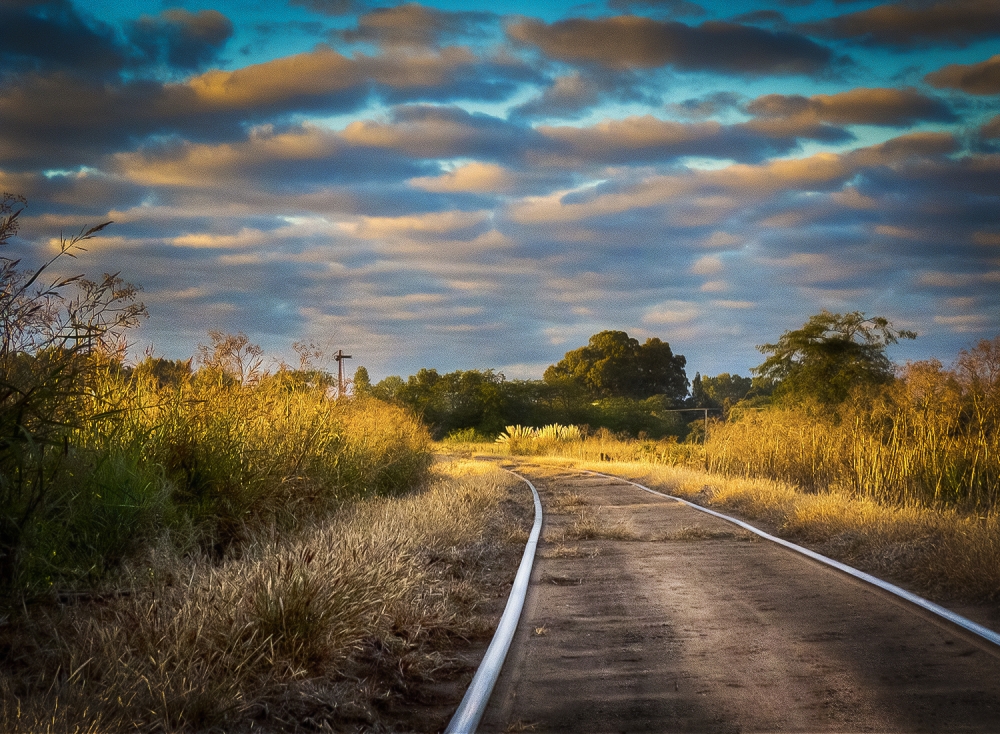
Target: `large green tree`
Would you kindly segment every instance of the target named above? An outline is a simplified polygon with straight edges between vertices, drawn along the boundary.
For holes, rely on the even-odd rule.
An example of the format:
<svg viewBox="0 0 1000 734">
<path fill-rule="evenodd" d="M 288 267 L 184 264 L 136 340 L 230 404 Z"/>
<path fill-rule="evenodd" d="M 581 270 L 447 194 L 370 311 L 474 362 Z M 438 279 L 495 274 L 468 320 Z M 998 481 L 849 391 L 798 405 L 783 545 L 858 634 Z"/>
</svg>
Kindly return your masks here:
<svg viewBox="0 0 1000 734">
<path fill-rule="evenodd" d="M 836 404 L 844 401 L 855 386 L 883 384 L 893 379 L 893 366 L 885 353 L 886 347 L 903 339 L 915 339 L 916 332 L 897 329 L 884 317 L 869 317 L 858 311 L 845 314 L 831 313 L 825 310 L 809 318 L 801 328 L 784 332 L 776 343 L 757 346 L 768 358 L 752 371 L 764 385 L 774 385 L 776 397 L 790 399 L 812 398 L 827 404 Z"/>
<path fill-rule="evenodd" d="M 656 338 L 647 339 L 643 345 L 623 331 L 603 331 L 592 336 L 586 346 L 567 352 L 562 360 L 546 369 L 544 379 L 546 383 L 563 386 L 570 390 L 575 390 L 594 398 L 625 397 L 641 399 L 656 395 L 664 395 L 677 404 L 687 398 L 688 382 L 684 369 L 687 360 L 681 355 L 674 355 L 668 343 Z"/>
</svg>

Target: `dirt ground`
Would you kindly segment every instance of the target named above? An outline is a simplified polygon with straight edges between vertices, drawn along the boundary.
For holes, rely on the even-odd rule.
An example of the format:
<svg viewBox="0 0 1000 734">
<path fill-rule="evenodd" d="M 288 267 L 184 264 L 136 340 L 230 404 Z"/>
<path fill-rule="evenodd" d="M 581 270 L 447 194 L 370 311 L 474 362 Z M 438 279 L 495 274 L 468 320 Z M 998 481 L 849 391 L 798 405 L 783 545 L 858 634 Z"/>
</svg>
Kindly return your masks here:
<svg viewBox="0 0 1000 734">
<path fill-rule="evenodd" d="M 567 470 L 524 463 L 516 468 L 539 489 L 546 515 L 542 539 L 518 633 L 482 723 L 482 732 L 1000 732 L 1000 650 L 886 593 L 695 510 L 618 483 Z"/>
</svg>

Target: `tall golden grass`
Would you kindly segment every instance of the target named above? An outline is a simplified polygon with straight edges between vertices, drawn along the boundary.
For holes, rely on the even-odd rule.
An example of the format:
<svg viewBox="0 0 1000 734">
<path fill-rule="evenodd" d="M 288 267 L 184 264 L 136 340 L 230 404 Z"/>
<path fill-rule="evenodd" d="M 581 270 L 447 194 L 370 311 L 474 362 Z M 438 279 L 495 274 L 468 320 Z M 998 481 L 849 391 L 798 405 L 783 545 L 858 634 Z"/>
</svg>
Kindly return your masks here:
<svg viewBox="0 0 1000 734">
<path fill-rule="evenodd" d="M 727 421 L 712 424 L 707 444 L 709 469 L 734 476 L 773 478 L 813 491 L 837 490 L 884 503 L 952 506 L 975 512 L 992 512 L 1000 498 L 1000 369 L 989 374 L 983 364 L 991 353 L 1000 354 L 1000 338 L 993 343 L 985 342 L 959 359 L 955 370 L 945 370 L 938 361 L 908 364 L 892 384 L 879 390 L 857 391 L 850 402 L 836 411 L 817 405 L 779 406 L 756 410 L 734 411 Z"/>
<path fill-rule="evenodd" d="M 510 583 L 524 539 L 531 498 L 507 474 L 482 463 L 460 462 L 442 466 L 426 490 L 397 497 L 371 497 L 343 506 L 328 522 L 317 522 L 288 538 L 273 525 L 256 530 L 246 538 L 239 555 L 218 563 L 205 556 L 184 559 L 162 549 L 129 566 L 127 594 L 59 609 L 36 620 L 30 639 L 17 636 L 22 630 L 0 627 L 11 660 L 0 677 L 0 730 L 14 734 L 50 732 L 280 730 L 388 729 L 400 723 L 385 712 L 407 697 L 421 681 L 450 679 L 465 670 L 452 651 L 463 640 L 488 636 L 492 622 L 489 602 L 497 593 L 490 584 Z M 445 721 L 433 721 L 428 728 L 441 728 Z"/>
<path fill-rule="evenodd" d="M 87 389 L 72 397 L 74 413 L 88 417 L 64 431 L 65 450 L 49 451 L 38 462 L 37 472 L 24 470 L 29 490 L 23 496 L 41 498 L 29 508 L 16 552 L 17 566 L 12 585 L 15 591 L 32 595 L 66 587 L 92 586 L 150 539 L 166 533 L 181 547 L 195 547 L 220 556 L 257 526 L 272 523 L 289 530 L 304 516 L 318 516 L 353 498 L 405 491 L 422 482 L 431 459 L 429 433 L 406 409 L 371 399 L 335 400 L 323 385 L 310 384 L 289 370 L 263 376 L 252 384 L 242 384 L 208 369 L 162 385 L 144 364 L 130 371 L 111 360 L 89 373 Z"/>
</svg>

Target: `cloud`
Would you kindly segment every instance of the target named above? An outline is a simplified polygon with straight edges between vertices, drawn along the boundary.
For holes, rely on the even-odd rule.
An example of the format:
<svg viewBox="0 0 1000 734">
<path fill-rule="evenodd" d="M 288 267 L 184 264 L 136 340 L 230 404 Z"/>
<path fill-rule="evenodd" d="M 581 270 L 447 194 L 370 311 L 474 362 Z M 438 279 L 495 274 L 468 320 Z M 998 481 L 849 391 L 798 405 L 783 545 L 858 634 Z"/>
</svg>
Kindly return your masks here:
<svg viewBox="0 0 1000 734">
<path fill-rule="evenodd" d="M 170 244 L 176 247 L 180 247 L 204 249 L 234 249 L 254 247 L 259 247 L 268 242 L 268 233 L 258 230 L 244 227 L 239 232 L 231 234 L 194 233 L 177 236 L 169 240 Z"/>
<path fill-rule="evenodd" d="M 290 186 L 304 189 L 317 184 L 330 185 L 336 183 L 396 180 L 421 172 L 421 167 L 398 155 L 384 154 L 373 159 L 369 152 L 346 143 L 337 133 L 314 125 L 306 124 L 282 130 L 267 125 L 256 128 L 243 140 L 230 143 L 208 144 L 183 141 L 143 148 L 133 152 L 117 154 L 110 161 L 109 168 L 131 181 L 142 185 L 205 188 L 215 186 L 277 188 L 287 190 Z"/>
<path fill-rule="evenodd" d="M 755 308 L 758 304 L 754 301 L 740 300 L 714 300 L 710 303 L 716 307 L 726 309 L 737 309 L 742 310 Z"/>
<path fill-rule="evenodd" d="M 140 79 L 110 83 L 97 79 L 86 80 L 63 72 L 24 75 L 0 87 L 0 159 L 8 166 L 63 168 L 90 162 L 97 156 L 132 147 L 150 136 L 179 136 L 202 141 L 244 138 L 248 125 L 307 112 L 331 114 L 355 110 L 376 95 L 388 100 L 449 100 L 467 98 L 490 100 L 505 97 L 525 79 L 538 76 L 519 61 L 483 61 L 467 49 L 453 47 L 437 52 L 408 53 L 393 51 L 374 57 L 363 56 L 347 57 L 324 45 L 310 51 L 228 71 L 214 69 L 174 84 Z"/>
<path fill-rule="evenodd" d="M 335 32 L 335 37 L 348 42 L 367 42 L 390 46 L 430 47 L 447 40 L 470 37 L 483 37 L 486 33 L 486 28 L 498 22 L 498 17 L 494 13 L 465 11 L 448 12 L 410 2 L 399 6 L 377 9 L 359 17 L 357 28 Z"/>
<path fill-rule="evenodd" d="M 647 83 L 631 70 L 613 70 L 589 67 L 583 70 L 578 69 L 568 74 L 555 77 L 549 85 L 543 89 L 541 94 L 512 109 L 511 116 L 517 118 L 559 117 L 565 119 L 578 117 L 603 103 L 641 103 L 658 105 L 658 100 L 647 91 Z"/>
<path fill-rule="evenodd" d="M 577 158 L 589 161 L 618 162 L 629 160 L 650 160 L 665 157 L 673 157 L 703 151 L 721 136 L 722 126 L 715 122 L 688 124 L 660 120 L 649 115 L 630 117 L 623 120 L 607 120 L 592 126 L 582 128 L 570 126 L 541 126 L 536 129 L 542 136 L 560 145 L 559 149 Z"/>
<path fill-rule="evenodd" d="M 717 92 L 701 98 L 691 98 L 678 103 L 668 103 L 667 109 L 674 114 L 682 117 L 694 119 L 702 119 L 728 111 L 738 109 L 741 103 L 741 96 L 731 92 Z"/>
<path fill-rule="evenodd" d="M 413 238 L 435 240 L 445 236 L 471 239 L 482 233 L 488 224 L 489 216 L 486 212 L 472 212 L 448 211 L 398 217 L 363 217 L 355 228 L 355 234 L 365 239 L 380 239 L 388 237 L 404 236 Z"/>
<path fill-rule="evenodd" d="M 985 328 L 990 325 L 989 320 L 984 314 L 962 314 L 949 316 L 939 315 L 935 315 L 933 319 L 934 323 L 950 327 L 951 330 L 958 333 L 973 333 L 981 331 Z"/>
<path fill-rule="evenodd" d="M 917 47 L 941 44 L 957 46 L 965 46 L 974 41 L 997 37 L 1000 33 L 1000 2 L 996 0 L 943 0 L 932 4 L 918 4 L 896 3 L 879 5 L 871 8 L 800 26 L 804 32 L 831 38 L 847 39 L 868 45 L 881 45 L 900 48 Z"/>
<path fill-rule="evenodd" d="M 706 15 L 707 11 L 699 5 L 688 0 L 609 0 L 608 7 L 616 11 L 630 12 L 638 8 L 657 10 L 671 17 L 698 17 Z"/>
<path fill-rule="evenodd" d="M 398 150 L 414 156 L 429 158 L 450 158 L 462 156 L 474 156 L 492 159 L 515 157 L 525 146 L 539 137 L 529 128 L 512 124 L 498 118 L 479 113 L 473 114 L 457 107 L 415 106 L 395 108 L 391 122 L 355 121 L 348 125 L 342 134 L 344 140 L 354 145 Z"/>
<path fill-rule="evenodd" d="M 297 5 L 318 13 L 325 15 L 338 16 L 346 15 L 360 10 L 364 10 L 367 3 L 357 0 L 290 0 L 290 5 Z"/>
<path fill-rule="evenodd" d="M 680 300 L 670 300 L 659 304 L 647 311 L 643 317 L 642 322 L 648 324 L 684 324 L 695 320 L 699 314 L 698 306 L 691 302 Z"/>
<path fill-rule="evenodd" d="M 856 88 L 829 96 L 824 94 L 811 96 L 770 94 L 756 98 L 746 106 L 747 112 L 764 119 L 784 119 L 795 125 L 806 127 L 820 123 L 847 124 L 861 124 L 903 127 L 922 121 L 950 122 L 958 119 L 953 111 L 942 101 L 922 94 L 912 88 L 899 89 L 887 88 Z"/>
<path fill-rule="evenodd" d="M 835 62 L 832 51 L 801 35 L 763 30 L 755 27 L 717 21 L 708 21 L 696 27 L 673 21 L 660 21 L 636 16 L 620 16 L 595 20 L 576 18 L 547 24 L 537 19 L 523 19 L 507 25 L 507 34 L 513 41 L 538 48 L 549 58 L 572 63 L 593 64 L 615 70 L 642 69 L 670 66 L 684 70 L 707 70 L 743 76 L 756 76 L 770 74 L 817 74 L 831 70 Z"/>
<path fill-rule="evenodd" d="M 517 175 L 500 165 L 490 163 L 472 162 L 456 168 L 438 176 L 413 178 L 409 181 L 410 185 L 427 191 L 438 192 L 504 193 L 525 193 L 527 177 Z"/>
<path fill-rule="evenodd" d="M 638 163 L 671 160 L 686 156 L 698 156 L 755 162 L 775 154 L 790 151 L 798 145 L 800 139 L 814 139 L 839 142 L 852 139 L 851 135 L 843 129 L 819 123 L 814 115 L 810 120 L 801 115 L 786 119 L 772 118 L 725 126 L 715 121 L 684 123 L 660 119 L 648 114 L 617 120 L 606 120 L 587 127 L 567 126 L 537 126 L 537 132 L 552 144 L 537 153 L 538 160 L 547 164 L 572 167 L 595 163 L 612 164 Z"/>
<path fill-rule="evenodd" d="M 113 29 L 107 25 L 93 20 L 85 21 L 78 13 L 69 0 L 50 0 L 46 2 L 4 2 L 0 7 L 3 14 L 3 42 L 0 46 L 0 68 L 4 72 L 21 71 L 50 72 L 55 70 L 102 77 L 117 73 L 124 67 L 128 59 L 127 50 L 116 41 Z"/>
<path fill-rule="evenodd" d="M 914 160 L 935 158 L 954 152 L 957 144 L 952 135 L 940 133 L 916 133 L 897 137 L 884 143 L 839 154 L 821 153 L 803 158 L 770 160 L 761 164 L 734 164 L 721 169 L 682 172 L 650 176 L 637 183 L 613 187 L 608 186 L 574 196 L 558 193 L 541 197 L 528 197 L 510 207 L 509 217 L 524 224 L 563 226 L 573 222 L 587 222 L 648 208 L 661 211 L 657 218 L 667 215 L 675 226 L 714 226 L 738 210 L 753 206 L 773 206 L 791 192 L 830 193 L 840 190 L 848 181 L 865 171 L 902 164 Z M 970 179 L 965 186 L 984 185 Z"/>
<path fill-rule="evenodd" d="M 935 87 L 958 89 L 971 94 L 982 95 L 1000 94 L 1000 55 L 996 55 L 984 61 L 974 64 L 950 64 L 937 71 L 927 74 L 924 79 L 928 83 Z"/>
<path fill-rule="evenodd" d="M 721 260 L 718 256 L 712 255 L 707 255 L 698 259 L 691 268 L 692 273 L 700 275 L 715 275 L 722 271 L 723 265 Z"/>
<path fill-rule="evenodd" d="M 233 25 L 227 17 L 215 10 L 202 10 L 194 13 L 182 8 L 172 8 L 163 11 L 157 16 L 144 15 L 128 24 L 125 32 L 133 45 L 140 49 L 151 64 L 163 63 L 178 70 L 194 70 L 212 62 L 234 33 Z"/>
</svg>

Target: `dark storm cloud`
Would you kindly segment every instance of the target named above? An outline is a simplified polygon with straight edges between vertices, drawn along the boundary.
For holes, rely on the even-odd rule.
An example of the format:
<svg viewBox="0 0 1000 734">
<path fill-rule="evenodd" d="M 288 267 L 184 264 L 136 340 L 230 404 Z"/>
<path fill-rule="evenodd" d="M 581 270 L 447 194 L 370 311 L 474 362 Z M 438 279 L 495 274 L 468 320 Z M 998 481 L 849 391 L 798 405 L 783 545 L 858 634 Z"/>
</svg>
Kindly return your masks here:
<svg viewBox="0 0 1000 734">
<path fill-rule="evenodd" d="M 770 25 L 774 27 L 786 27 L 788 24 L 784 15 L 778 11 L 774 10 L 759 10 L 746 13 L 734 17 L 730 20 L 735 23 L 758 25 Z"/>
<path fill-rule="evenodd" d="M 885 4 L 821 21 L 802 25 L 800 29 L 805 32 L 831 38 L 846 39 L 869 45 L 882 45 L 900 48 L 930 46 L 938 44 L 964 46 L 972 42 L 1000 36 L 1000 0 L 948 0 L 931 3 L 899 3 Z"/>
<path fill-rule="evenodd" d="M 203 67 L 214 60 L 233 34 L 234 30 L 232 23 L 227 17 L 215 10 L 204 10 L 194 13 L 181 8 L 166 9 L 158 16 L 144 15 L 128 24 L 127 36 L 136 48 L 140 50 L 150 64 L 164 64 L 179 70 L 189 71 Z"/>
<path fill-rule="evenodd" d="M 958 89 L 971 94 L 982 95 L 1000 94 L 1000 55 L 996 55 L 986 60 L 975 64 L 953 64 L 946 66 L 939 70 L 926 75 L 925 81 L 935 87 Z"/>
<path fill-rule="evenodd" d="M 706 15 L 705 9 L 698 4 L 684 0 L 609 0 L 608 7 L 612 10 L 629 13 L 637 9 L 660 11 L 666 15 L 674 17 L 698 17 Z"/>
<path fill-rule="evenodd" d="M 621 16 L 594 20 L 577 18 L 547 24 L 536 19 L 524 19 L 509 23 L 507 34 L 513 41 L 538 48 L 550 58 L 572 63 L 593 64 L 619 70 L 671 66 L 679 69 L 713 71 L 745 76 L 776 74 L 818 74 L 830 71 L 837 62 L 831 50 L 801 35 L 791 33 L 775 32 L 733 23 L 712 21 L 696 26 L 632 16 Z"/>
<path fill-rule="evenodd" d="M 117 42 L 112 28 L 96 21 L 83 19 L 69 0 L 47 0 L 43 2 L 16 0 L 4 0 L 0 5 L 3 17 L 2 24 L 3 41 L 0 45 L 0 69 L 5 73 L 31 71 L 71 70 L 75 73 L 105 77 L 121 70 L 128 58 L 127 51 Z"/>
<path fill-rule="evenodd" d="M 445 41 L 473 36 L 483 37 L 490 26 L 495 26 L 499 21 L 499 16 L 485 12 L 448 12 L 426 7 L 415 3 L 409 3 L 395 7 L 381 8 L 361 16 L 358 20 L 357 28 L 334 32 L 334 37 L 347 42 L 369 42 L 383 45 L 432 46 Z"/>
</svg>

